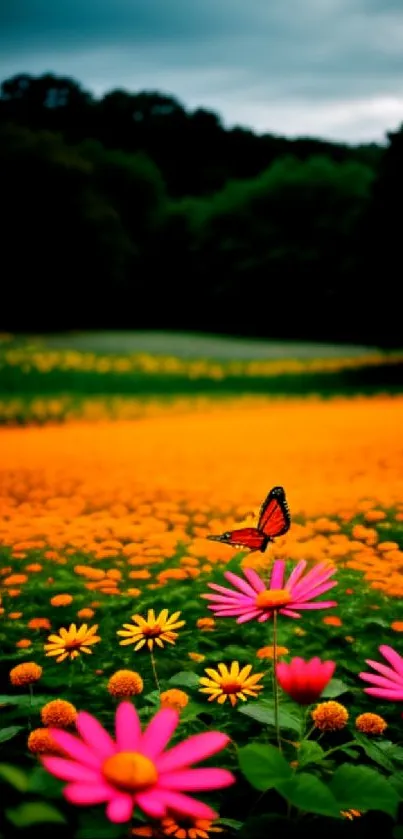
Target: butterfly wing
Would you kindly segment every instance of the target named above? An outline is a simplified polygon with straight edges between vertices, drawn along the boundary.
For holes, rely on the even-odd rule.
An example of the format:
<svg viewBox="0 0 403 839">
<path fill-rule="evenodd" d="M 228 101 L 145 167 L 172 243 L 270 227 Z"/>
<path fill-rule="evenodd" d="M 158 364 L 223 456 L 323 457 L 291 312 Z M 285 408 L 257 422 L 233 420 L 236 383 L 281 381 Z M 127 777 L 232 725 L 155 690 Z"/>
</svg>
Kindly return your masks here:
<svg viewBox="0 0 403 839">
<path fill-rule="evenodd" d="M 209 540 L 216 541 L 231 545 L 231 546 L 252 551 L 262 550 L 262 547 L 267 544 L 267 539 L 265 535 L 256 528 L 251 527 L 235 530 L 226 532 L 217 536 L 212 535 L 207 537 Z"/>
<path fill-rule="evenodd" d="M 262 505 L 260 512 L 258 524 L 258 531 L 270 539 L 283 535 L 287 532 L 290 526 L 291 522 L 290 514 L 283 487 L 273 487 Z"/>
</svg>

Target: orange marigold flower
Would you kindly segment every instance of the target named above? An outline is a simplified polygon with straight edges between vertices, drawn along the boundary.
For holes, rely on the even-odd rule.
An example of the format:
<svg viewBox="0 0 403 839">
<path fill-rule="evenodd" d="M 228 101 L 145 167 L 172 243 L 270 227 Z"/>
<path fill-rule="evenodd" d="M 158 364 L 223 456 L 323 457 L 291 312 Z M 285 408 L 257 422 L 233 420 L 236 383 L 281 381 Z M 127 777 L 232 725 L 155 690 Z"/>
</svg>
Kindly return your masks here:
<svg viewBox="0 0 403 839">
<path fill-rule="evenodd" d="M 261 648 L 256 652 L 256 656 L 260 659 L 274 659 L 274 648 L 272 645 L 268 645 Z M 277 646 L 277 658 L 285 655 L 289 654 L 289 649 L 283 646 Z"/>
<path fill-rule="evenodd" d="M 77 711 L 74 705 L 68 701 L 60 699 L 49 701 L 41 710 L 41 719 L 44 725 L 49 727 L 64 728 L 72 725 L 75 721 L 77 715 Z"/>
<path fill-rule="evenodd" d="M 67 606 L 71 604 L 73 600 L 72 596 L 69 594 L 60 594 L 52 597 L 50 601 L 51 605 L 57 607 L 63 606 Z"/>
<path fill-rule="evenodd" d="M 51 628 L 51 624 L 48 618 L 41 617 L 37 618 L 32 618 L 28 623 L 28 627 L 32 629 L 41 629 L 48 630 Z"/>
<path fill-rule="evenodd" d="M 77 616 L 81 619 L 91 619 L 94 615 L 95 613 L 93 609 L 89 608 L 83 608 L 77 612 Z"/>
<path fill-rule="evenodd" d="M 8 616 L 10 620 L 16 620 L 22 617 L 23 613 L 21 612 L 10 612 Z"/>
<path fill-rule="evenodd" d="M 207 617 L 203 617 L 198 619 L 196 623 L 197 627 L 198 628 L 205 631 L 212 631 L 215 626 L 215 620 L 212 618 Z"/>
<path fill-rule="evenodd" d="M 360 715 L 356 718 L 355 723 L 357 730 L 366 734 L 373 735 L 381 735 L 387 729 L 387 722 L 378 714 L 368 712 Z"/>
<path fill-rule="evenodd" d="M 42 569 L 42 565 L 38 563 L 32 563 L 28 565 L 27 565 L 25 569 L 27 571 L 31 573 L 39 573 Z"/>
<path fill-rule="evenodd" d="M 347 709 L 340 703 L 333 701 L 328 701 L 318 704 L 317 706 L 311 713 L 312 718 L 316 728 L 322 731 L 335 731 L 340 730 L 346 726 L 349 716 Z"/>
<path fill-rule="evenodd" d="M 174 689 L 169 689 L 161 693 L 160 697 L 161 707 L 164 708 L 173 708 L 179 712 L 189 703 L 189 698 L 187 694 L 182 690 L 173 688 Z"/>
<path fill-rule="evenodd" d="M 342 626 L 342 620 L 337 616 L 328 616 L 324 617 L 322 622 L 327 625 L 337 627 Z"/>
<path fill-rule="evenodd" d="M 110 678 L 107 685 L 107 688 L 110 694 L 119 698 L 128 697 L 142 693 L 144 685 L 143 680 L 139 673 L 126 669 L 121 669 L 123 670 L 116 671 Z"/>
<path fill-rule="evenodd" d="M 28 738 L 27 745 L 30 752 L 34 754 L 41 755 L 65 756 L 65 752 L 63 750 L 55 741 L 47 728 L 37 728 L 31 732 Z"/>
<path fill-rule="evenodd" d="M 29 648 L 32 644 L 32 643 L 30 639 L 20 639 L 16 644 L 15 646 L 20 649 L 24 649 Z"/>
<path fill-rule="evenodd" d="M 34 662 L 25 662 L 16 666 L 10 671 L 9 676 L 11 684 L 15 686 L 24 686 L 32 684 L 39 680 L 42 674 L 42 667 Z"/>
<path fill-rule="evenodd" d="M 28 581 L 28 577 L 24 574 L 13 574 L 3 579 L 3 585 L 8 586 L 20 585 Z"/>
<path fill-rule="evenodd" d="M 391 629 L 397 632 L 403 632 L 403 621 L 393 621 L 391 624 Z"/>
</svg>

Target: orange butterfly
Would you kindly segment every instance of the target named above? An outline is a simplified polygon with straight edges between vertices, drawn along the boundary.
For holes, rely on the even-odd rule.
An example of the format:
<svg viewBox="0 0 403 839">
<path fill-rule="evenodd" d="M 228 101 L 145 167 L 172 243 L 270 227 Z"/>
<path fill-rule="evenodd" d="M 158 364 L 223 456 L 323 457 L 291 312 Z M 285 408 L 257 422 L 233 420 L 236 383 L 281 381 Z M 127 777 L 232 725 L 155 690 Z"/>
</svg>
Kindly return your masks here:
<svg viewBox="0 0 403 839">
<path fill-rule="evenodd" d="M 274 541 L 274 538 L 283 535 L 289 530 L 291 522 L 290 514 L 283 487 L 273 487 L 261 507 L 257 527 L 249 527 L 226 532 L 220 535 L 207 537 L 208 539 L 225 543 L 237 548 L 246 548 L 252 552 L 259 551 L 264 552 L 270 542 Z"/>
</svg>

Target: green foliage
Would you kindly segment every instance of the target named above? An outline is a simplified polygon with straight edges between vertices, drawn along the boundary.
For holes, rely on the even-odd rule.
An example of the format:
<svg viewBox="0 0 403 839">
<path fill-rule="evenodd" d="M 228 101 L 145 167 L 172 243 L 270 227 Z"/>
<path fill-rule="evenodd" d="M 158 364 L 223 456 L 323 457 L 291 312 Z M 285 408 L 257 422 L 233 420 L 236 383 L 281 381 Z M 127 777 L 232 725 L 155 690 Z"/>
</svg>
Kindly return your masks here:
<svg viewBox="0 0 403 839">
<path fill-rule="evenodd" d="M 398 794 L 385 777 L 375 770 L 367 766 L 353 766 L 349 764 L 343 764 L 336 769 L 329 785 L 331 791 L 337 800 L 341 809 L 346 810 L 352 808 L 363 811 L 372 810 L 378 810 L 395 817 L 397 813 L 399 798 Z"/>
<path fill-rule="evenodd" d="M 56 807 L 44 802 L 25 802 L 14 808 L 9 808 L 5 811 L 7 819 L 18 828 L 26 828 L 34 825 L 47 823 L 58 824 L 65 824 L 65 818 Z"/>
</svg>

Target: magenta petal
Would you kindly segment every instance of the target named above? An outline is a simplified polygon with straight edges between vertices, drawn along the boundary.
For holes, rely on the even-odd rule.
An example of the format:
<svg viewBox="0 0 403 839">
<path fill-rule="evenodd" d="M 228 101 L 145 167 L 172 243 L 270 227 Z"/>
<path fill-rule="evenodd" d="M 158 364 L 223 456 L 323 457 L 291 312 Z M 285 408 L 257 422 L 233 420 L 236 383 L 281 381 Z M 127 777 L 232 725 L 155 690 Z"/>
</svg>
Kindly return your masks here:
<svg viewBox="0 0 403 839">
<path fill-rule="evenodd" d="M 399 675 L 396 671 L 391 668 L 379 663 L 375 661 L 367 660 L 367 662 L 375 671 L 389 680 L 395 683 L 400 686 L 403 686 L 403 677 Z"/>
<path fill-rule="evenodd" d="M 255 609 L 244 613 L 237 619 L 237 623 L 240 624 L 247 622 L 257 617 L 261 614 L 261 609 Z M 264 619 L 264 617 L 261 618 Z"/>
<path fill-rule="evenodd" d="M 285 562 L 282 560 L 275 560 L 272 567 L 272 571 L 270 583 L 270 589 L 282 589 L 284 582 Z"/>
<path fill-rule="evenodd" d="M 375 686 L 388 689 L 388 690 L 397 691 L 403 692 L 403 685 L 401 684 L 400 686 L 396 683 L 385 677 L 370 673 L 360 673 L 359 675 L 362 680 L 374 685 Z"/>
<path fill-rule="evenodd" d="M 379 698 L 383 698 L 387 699 L 391 701 L 403 701 L 403 689 L 395 691 L 390 690 L 382 688 L 364 688 L 364 692 L 368 694 Z"/>
<path fill-rule="evenodd" d="M 207 758 L 224 748 L 229 743 L 229 737 L 222 733 L 213 731 L 200 734 L 193 735 L 186 740 L 180 743 L 172 748 L 164 754 L 160 755 L 156 763 L 158 772 L 165 772 L 178 769 L 182 769 Z"/>
<path fill-rule="evenodd" d="M 191 791 L 204 791 L 222 788 L 230 785 L 235 781 L 235 777 L 228 771 L 224 769 L 214 768 L 199 768 L 197 769 L 187 769 L 180 771 L 161 773 L 159 779 L 158 783 L 160 787 L 174 790 Z"/>
<path fill-rule="evenodd" d="M 380 645 L 379 650 L 384 657 L 397 673 L 403 677 L 403 658 L 391 647 L 387 645 Z"/>
<path fill-rule="evenodd" d="M 218 584 L 212 583 L 208 583 L 208 587 L 228 597 L 233 597 L 237 598 L 241 596 L 239 591 L 235 591 L 227 587 L 222 586 Z M 200 596 L 206 597 L 209 596 L 204 594 Z"/>
<path fill-rule="evenodd" d="M 116 740 L 118 750 L 125 751 L 136 751 L 139 745 L 141 734 L 141 727 L 139 717 L 135 708 L 130 702 L 125 701 L 120 703 L 116 711 L 115 724 Z"/>
<path fill-rule="evenodd" d="M 300 610 L 312 610 L 326 608 L 330 608 L 338 605 L 337 601 L 323 601 L 308 603 L 300 603 L 298 600 L 294 605 Z"/>
<path fill-rule="evenodd" d="M 127 822 L 131 818 L 134 806 L 134 801 L 133 796 L 123 793 L 121 794 L 116 794 L 109 802 L 106 810 L 106 814 L 110 821 L 114 823 L 120 823 Z"/>
<path fill-rule="evenodd" d="M 244 568 L 243 572 L 248 581 L 252 586 L 256 592 L 260 592 L 266 590 L 266 585 L 264 582 L 254 569 L 250 568 Z"/>
<path fill-rule="evenodd" d="M 169 810 L 184 816 L 189 816 L 195 819 L 208 819 L 213 820 L 218 818 L 218 814 L 207 805 L 181 793 L 162 790 L 159 790 L 159 796 Z"/>
<path fill-rule="evenodd" d="M 165 803 L 159 798 L 159 789 L 155 788 L 153 790 L 137 794 L 135 799 L 136 803 L 149 817 L 157 819 L 162 818 L 166 815 L 166 811 L 167 809 Z"/>
<path fill-rule="evenodd" d="M 251 585 L 239 576 L 232 572 L 228 571 L 223 574 L 236 588 L 244 594 L 250 597 L 256 597 L 256 592 Z"/>
<path fill-rule="evenodd" d="M 106 784 L 101 782 L 96 784 L 71 783 L 64 788 L 63 793 L 68 802 L 78 805 L 85 805 L 90 806 L 108 801 L 113 794 L 113 790 Z"/>
<path fill-rule="evenodd" d="M 100 765 L 100 760 L 99 756 L 77 737 L 72 735 L 69 733 L 56 728 L 50 728 L 50 734 L 57 744 L 61 746 L 66 753 L 75 760 L 88 766 L 99 769 Z"/>
<path fill-rule="evenodd" d="M 43 757 L 41 761 L 46 770 L 61 780 L 88 783 L 96 783 L 101 780 L 101 775 L 99 770 L 84 765 L 70 760 L 58 757 Z"/>
<path fill-rule="evenodd" d="M 168 743 L 178 724 L 179 720 L 179 716 L 178 712 L 170 708 L 166 708 L 158 711 L 145 730 L 141 739 L 139 749 L 144 755 L 153 760 L 158 757 Z"/>
<path fill-rule="evenodd" d="M 308 563 L 304 560 L 300 560 L 295 567 L 291 573 L 286 583 L 286 587 L 288 591 L 293 592 L 294 588 L 300 579 Z"/>
<path fill-rule="evenodd" d="M 86 712 L 79 712 L 76 721 L 76 726 L 83 739 L 93 752 L 97 754 L 101 760 L 105 760 L 116 752 L 116 746 L 110 736 L 96 718 Z"/>
</svg>

